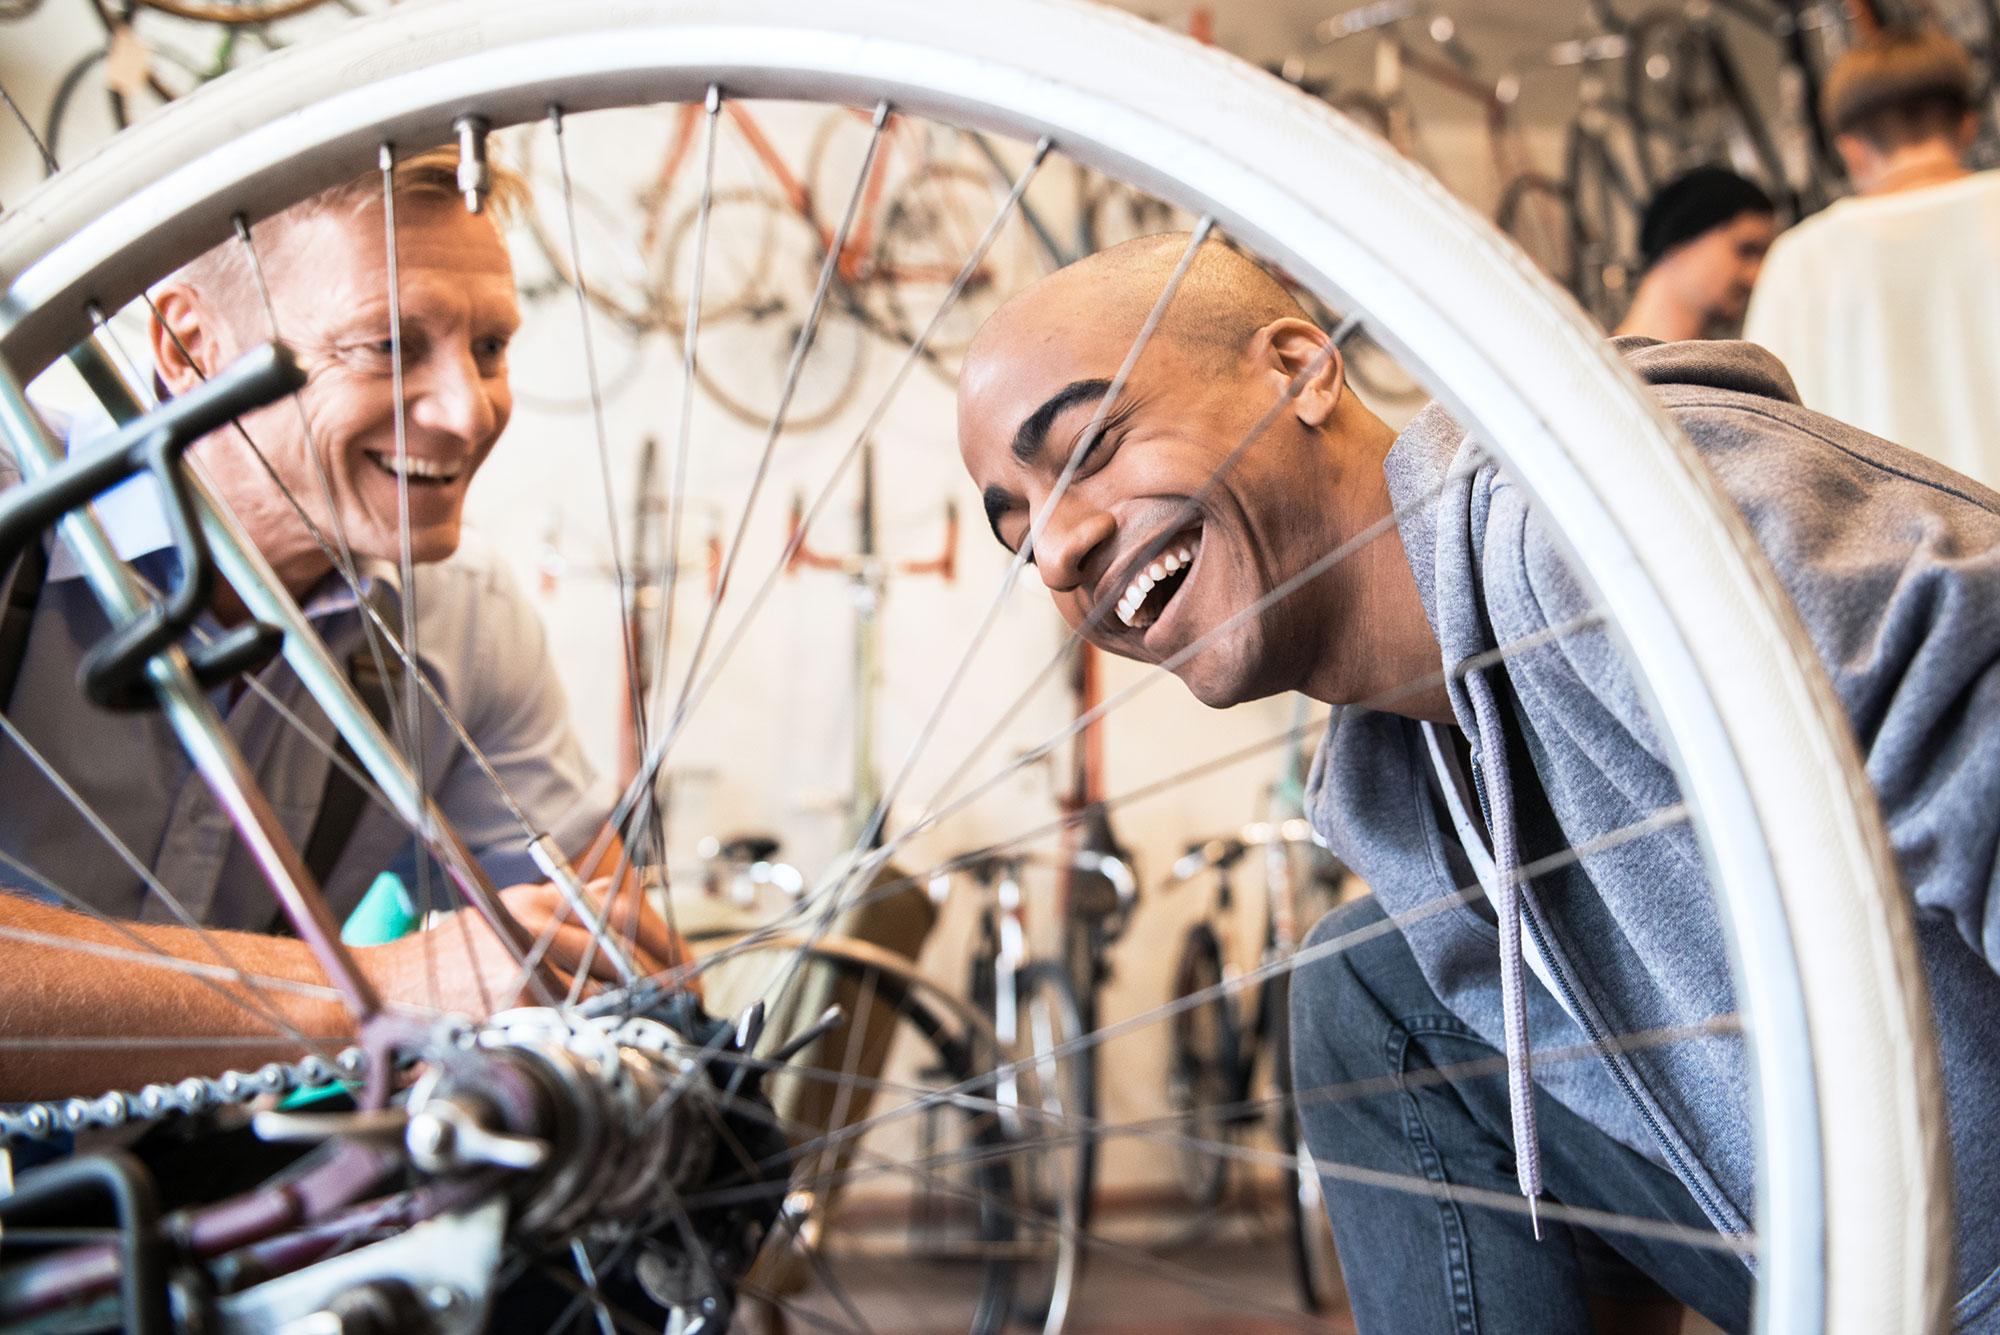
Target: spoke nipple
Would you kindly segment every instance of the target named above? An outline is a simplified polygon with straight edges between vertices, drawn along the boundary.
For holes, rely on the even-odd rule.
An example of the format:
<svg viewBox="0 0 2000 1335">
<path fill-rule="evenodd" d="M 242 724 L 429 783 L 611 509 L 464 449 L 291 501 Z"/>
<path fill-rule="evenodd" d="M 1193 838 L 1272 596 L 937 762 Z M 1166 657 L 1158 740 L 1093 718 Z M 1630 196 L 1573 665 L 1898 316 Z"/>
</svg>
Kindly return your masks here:
<svg viewBox="0 0 2000 1335">
<path fill-rule="evenodd" d="M 453 127 L 458 139 L 459 157 L 457 172 L 457 187 L 464 197 L 468 212 L 475 215 L 481 213 L 491 189 L 491 176 L 488 158 L 488 119 L 477 115 L 464 115 L 454 121 Z"/>
<path fill-rule="evenodd" d="M 712 116 L 719 112 L 723 95 L 718 84 L 710 84 L 707 90 L 704 105 L 708 114 Z"/>
</svg>

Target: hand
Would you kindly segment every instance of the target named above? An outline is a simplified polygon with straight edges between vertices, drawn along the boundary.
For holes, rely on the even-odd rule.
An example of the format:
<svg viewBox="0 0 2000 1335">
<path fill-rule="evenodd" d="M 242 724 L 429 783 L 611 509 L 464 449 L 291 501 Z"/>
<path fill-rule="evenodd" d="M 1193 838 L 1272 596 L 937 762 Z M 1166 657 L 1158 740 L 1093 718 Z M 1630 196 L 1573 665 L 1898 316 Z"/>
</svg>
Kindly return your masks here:
<svg viewBox="0 0 2000 1335">
<path fill-rule="evenodd" d="M 433 928 L 384 945 L 357 949 L 356 956 L 385 999 L 477 1016 L 533 998 L 520 984 L 521 969 L 513 954 L 473 908 L 442 916 Z M 553 884 L 521 884 L 501 892 L 501 901 L 534 941 L 553 931 L 544 957 L 565 992 L 586 957 L 592 980 L 610 984 L 620 980 L 602 951 L 591 949 L 591 932 Z M 638 970 L 649 975 L 665 972 L 688 956 L 677 936 L 632 888 L 617 896 L 606 924 Z M 600 912 L 611 883 L 608 878 L 589 883 L 586 892 L 594 911 Z"/>
</svg>

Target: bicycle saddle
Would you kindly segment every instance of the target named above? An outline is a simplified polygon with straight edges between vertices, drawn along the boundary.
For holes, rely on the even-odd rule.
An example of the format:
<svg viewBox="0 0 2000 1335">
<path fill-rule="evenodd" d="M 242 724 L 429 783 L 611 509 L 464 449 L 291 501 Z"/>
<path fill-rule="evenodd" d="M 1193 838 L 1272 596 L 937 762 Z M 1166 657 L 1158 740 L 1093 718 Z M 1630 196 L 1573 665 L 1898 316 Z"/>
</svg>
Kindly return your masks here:
<svg viewBox="0 0 2000 1335">
<path fill-rule="evenodd" d="M 1226 873 L 1247 853 L 1247 846 L 1240 838 L 1228 837 L 1193 842 L 1187 848 L 1187 860 L 1202 863 Z"/>
<path fill-rule="evenodd" d="M 983 885 L 991 886 L 1004 874 L 1018 868 L 1020 860 L 1018 855 L 1002 852 L 986 854 L 964 864 L 962 869 L 972 876 Z"/>
<path fill-rule="evenodd" d="M 771 861 L 781 849 L 781 842 L 778 838 L 764 834 L 740 834 L 720 842 L 715 856 L 720 860 L 733 863 L 752 864 Z"/>
</svg>

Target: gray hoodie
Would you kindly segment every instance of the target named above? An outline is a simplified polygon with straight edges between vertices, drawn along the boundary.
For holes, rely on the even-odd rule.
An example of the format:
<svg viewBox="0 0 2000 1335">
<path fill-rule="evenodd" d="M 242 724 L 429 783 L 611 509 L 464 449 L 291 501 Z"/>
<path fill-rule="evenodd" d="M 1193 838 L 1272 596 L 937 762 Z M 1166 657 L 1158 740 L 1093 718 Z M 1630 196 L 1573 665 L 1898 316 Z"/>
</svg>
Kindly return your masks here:
<svg viewBox="0 0 2000 1335">
<path fill-rule="evenodd" d="M 1911 898 L 1938 1019 L 1956 1159 L 1960 1330 L 2000 1331 L 2000 973 L 2000 896 L 2000 496 L 1924 457 L 1802 408 L 1783 365 L 1750 343 L 1620 340 L 1618 345 L 1719 475 L 1794 599 L 1857 734 Z M 1600 839 L 1610 846 L 1534 879 L 1520 895 L 1522 921 L 1569 1007 L 1541 982 L 1502 985 L 1502 942 L 1489 904 L 1439 905 L 1472 880 L 1419 724 L 1362 709 L 1337 710 L 1314 766 L 1308 803 L 1317 827 L 1395 914 L 1430 911 L 1403 931 L 1427 979 L 1448 1008 L 1497 1047 L 1507 1047 L 1507 1012 L 1518 1009 L 1530 1045 L 1543 1053 L 1608 1037 L 1700 1026 L 1736 1011 L 1719 918 L 1692 829 L 1675 821 L 1635 839 L 1622 834 L 1680 799 L 1668 759 L 1620 656 L 1603 629 L 1582 629 L 1451 687 L 1490 828 L 1514 838 L 1516 866 Z M 1384 465 L 1406 550 L 1447 665 L 1589 616 L 1594 609 L 1515 484 L 1435 405 L 1411 421 Z M 1747 1232 L 1754 1192 L 1747 1061 L 1739 1034 L 1721 1031 L 1572 1062 L 1537 1062 L 1534 1083 L 1608 1134 L 1674 1170 L 1720 1230 Z"/>
</svg>

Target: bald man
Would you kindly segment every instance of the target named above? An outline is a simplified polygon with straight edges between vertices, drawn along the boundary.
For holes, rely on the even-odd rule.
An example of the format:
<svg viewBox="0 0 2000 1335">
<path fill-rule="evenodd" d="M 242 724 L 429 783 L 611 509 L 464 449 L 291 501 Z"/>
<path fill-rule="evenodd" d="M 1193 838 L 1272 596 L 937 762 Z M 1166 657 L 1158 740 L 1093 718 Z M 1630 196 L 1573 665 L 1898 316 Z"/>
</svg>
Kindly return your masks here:
<svg viewBox="0 0 2000 1335">
<path fill-rule="evenodd" d="M 1031 556 L 1064 619 L 1102 649 L 1169 668 L 1214 707 L 1295 690 L 1336 707 L 1308 792 L 1314 826 L 1377 893 L 1326 918 L 1310 940 L 1327 951 L 1293 979 L 1294 1063 L 1301 1117 L 1315 1157 L 1378 1175 L 1327 1175 L 1324 1192 L 1363 1333 L 1673 1331 L 1683 1302 L 1729 1331 L 1747 1328 L 1752 1274 L 1730 1242 L 1752 1231 L 1754 1135 L 1724 936 L 1694 833 L 1684 822 L 1630 835 L 1680 794 L 1639 692 L 1522 490 L 1435 405 L 1396 434 L 1349 392 L 1339 352 L 1263 271 L 1220 244 L 1204 246 L 1096 435 L 1087 429 L 1188 242 L 1180 236 L 1137 240 L 1051 275 L 997 311 L 970 349 L 959 391 L 960 448 L 1000 543 Z M 2000 807 L 2000 621 L 1980 611 L 2000 599 L 2000 499 L 1939 465 L 1802 408 L 1781 365 L 1748 343 L 1616 344 L 1719 473 L 1796 601 L 1855 725 L 1912 898 L 1938 1013 L 1959 1170 L 1959 1330 L 2000 1331 L 2000 1152 L 1981 1115 L 2000 1104 L 2000 903 L 1992 893 Z M 1602 850 L 1527 880 L 1518 907 L 1531 976 L 1502 963 L 1499 901 L 1519 866 L 1595 840 Z M 1678 1231 L 1584 1230 L 1551 1203 L 1678 1225 Z M 1514 1049 L 1538 1054 L 1531 1081 L 1507 1076 L 1507 1014 L 1525 1017 Z M 1704 1034 L 1671 1044 L 1620 1041 L 1666 1029 Z M 1447 1181 L 1492 1205 L 1439 1194 Z M 1534 1193 L 1540 1240 L 1519 1193 Z"/>
</svg>

